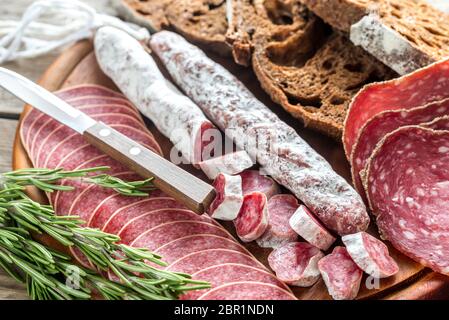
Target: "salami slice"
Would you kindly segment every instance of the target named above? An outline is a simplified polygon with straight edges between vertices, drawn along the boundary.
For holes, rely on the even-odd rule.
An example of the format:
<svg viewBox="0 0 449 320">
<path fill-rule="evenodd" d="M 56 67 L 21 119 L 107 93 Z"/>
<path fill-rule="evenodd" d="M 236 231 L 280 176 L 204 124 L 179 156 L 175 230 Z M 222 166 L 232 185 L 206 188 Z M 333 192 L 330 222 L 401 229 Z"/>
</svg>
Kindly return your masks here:
<svg viewBox="0 0 449 320">
<path fill-rule="evenodd" d="M 247 254 L 241 252 L 228 249 L 205 249 L 207 250 L 197 251 L 187 255 L 175 261 L 166 268 L 168 270 L 191 274 L 212 266 L 227 263 L 236 263 L 248 265 L 263 270 L 267 269 L 256 259 L 247 255 Z"/>
<path fill-rule="evenodd" d="M 426 266 L 440 273 L 449 274 L 449 220 L 447 215 L 449 200 L 449 171 L 448 167 L 449 159 L 449 131 L 437 131 L 416 126 L 409 126 L 400 128 L 386 136 L 376 149 L 368 162 L 365 186 L 369 201 L 376 218 L 382 238 L 390 241 L 394 247 L 408 256 Z"/>
<path fill-rule="evenodd" d="M 376 278 L 384 278 L 389 277 L 397 273 L 399 270 L 397 263 L 393 260 L 389 254 L 387 246 L 379 240 L 365 232 L 359 232 L 359 233 L 343 236 L 342 240 L 346 247 L 347 251 L 355 263 L 366 273 Z"/>
<path fill-rule="evenodd" d="M 144 246 L 150 250 L 153 251 L 170 242 L 183 237 L 195 234 L 207 234 L 220 236 L 226 238 L 230 238 L 229 234 L 222 228 L 214 224 L 204 222 L 188 220 L 181 220 L 177 221 L 172 221 L 164 223 L 158 225 L 152 224 L 150 229 L 145 231 L 132 241 L 133 246 L 139 247 L 140 246 Z M 126 241 L 130 240 L 124 239 Z"/>
<path fill-rule="evenodd" d="M 230 239 L 214 235 L 202 234 L 197 234 L 179 238 L 166 244 L 156 250 L 155 253 L 156 253 L 164 257 L 164 262 L 171 263 L 191 253 L 208 249 L 218 249 L 218 248 L 234 250 L 250 255 L 248 251 L 241 245 Z"/>
<path fill-rule="evenodd" d="M 150 211 L 131 220 L 126 223 L 118 233 L 123 243 L 130 244 L 134 246 L 140 246 L 144 245 L 141 241 L 137 242 L 137 239 L 150 229 L 164 223 L 176 221 L 186 221 L 186 220 L 210 223 L 212 220 L 206 216 L 201 216 L 189 210 L 183 209 L 173 209 L 170 208 L 166 209 L 162 209 Z"/>
<path fill-rule="evenodd" d="M 443 117 L 439 117 L 428 123 L 422 124 L 421 126 L 435 130 L 449 130 L 449 116 L 445 116 Z"/>
<path fill-rule="evenodd" d="M 161 59 L 174 80 L 197 104 L 204 112 L 240 149 L 244 150 L 264 168 L 265 172 L 288 189 L 313 211 L 326 226 L 340 234 L 348 234 L 364 230 L 368 227 L 369 219 L 364 203 L 358 194 L 344 179 L 334 172 L 328 162 L 311 148 L 298 134 L 295 130 L 279 119 L 280 118 L 262 103 L 233 75 L 223 67 L 210 59 L 198 48 L 190 44 L 183 37 L 168 31 L 162 31 L 153 35 L 150 41 L 151 47 Z"/>
<path fill-rule="evenodd" d="M 268 257 L 268 262 L 271 268 L 279 279 L 292 286 L 307 287 L 311 286 L 319 280 L 320 276 L 320 272 L 318 269 L 318 262 L 324 255 L 319 249 L 305 242 L 295 242 L 293 243 L 288 243 L 280 247 L 273 250 Z"/>
<path fill-rule="evenodd" d="M 107 97 L 126 98 L 122 94 L 108 88 L 101 86 L 93 84 L 81 84 L 83 85 L 73 86 L 54 92 L 60 99 L 67 100 L 84 96 L 102 96 Z"/>
<path fill-rule="evenodd" d="M 449 97 L 449 59 L 435 63 L 399 78 L 380 83 L 366 85 L 355 97 L 350 105 L 344 126 L 343 138 L 343 142 L 346 154 L 349 160 L 351 155 L 353 148 L 362 127 L 374 116 L 386 110 L 409 109 L 420 106 Z"/>
<path fill-rule="evenodd" d="M 239 282 L 228 283 L 217 287 L 209 291 L 196 300 L 297 300 L 293 294 L 286 290 L 274 285 L 265 283 L 250 281 L 243 281 Z"/>
<path fill-rule="evenodd" d="M 269 199 L 267 207 L 268 217 L 268 225 L 263 235 L 259 238 L 256 241 L 259 246 L 266 248 L 275 248 L 287 243 L 297 241 L 298 236 L 289 224 L 289 220 L 299 206 L 297 199 L 292 195 L 283 194 L 279 195 L 276 195 Z"/>
<path fill-rule="evenodd" d="M 140 115 L 136 107 L 127 100 L 123 98 L 110 97 L 98 96 L 84 96 L 66 100 L 69 104 L 73 106 L 78 108 L 83 106 L 98 105 L 122 105 L 129 108 L 130 112 L 134 112 L 138 115 Z"/>
<path fill-rule="evenodd" d="M 243 195 L 249 194 L 255 192 L 259 192 L 264 193 L 269 200 L 275 194 L 279 193 L 279 186 L 274 180 L 267 176 L 262 174 L 262 172 L 258 170 L 246 170 L 240 174 L 242 181 L 242 187 Z"/>
<path fill-rule="evenodd" d="M 301 205 L 291 217 L 289 223 L 292 229 L 305 240 L 309 243 L 324 251 L 328 250 L 333 243 L 334 243 L 336 239 L 313 215 L 305 206 Z"/>
<path fill-rule="evenodd" d="M 352 175 L 355 186 L 359 193 L 364 195 L 364 191 L 360 173 L 365 167 L 368 160 L 379 141 L 387 134 L 403 126 L 410 125 L 418 125 L 424 123 L 429 122 L 435 118 L 449 114 L 449 98 L 447 99 L 411 109 L 401 109 L 390 111 L 384 111 L 371 118 L 360 131 L 358 138 L 354 145 L 351 157 Z"/>
<path fill-rule="evenodd" d="M 253 166 L 253 161 L 245 151 L 239 151 L 231 153 L 225 155 L 214 158 L 200 162 L 199 166 L 209 179 L 215 179 L 220 173 L 224 173 L 230 175 L 236 175 Z"/>
<path fill-rule="evenodd" d="M 254 281 L 271 284 L 289 291 L 289 288 L 273 275 L 266 271 L 246 265 L 233 263 L 224 264 L 212 266 L 192 274 L 192 278 L 197 280 L 208 281 L 212 287 L 207 289 L 191 291 L 181 296 L 181 300 L 195 300 L 201 296 L 215 288 L 227 283 L 247 281 Z"/>
<path fill-rule="evenodd" d="M 258 239 L 265 231 L 268 225 L 267 199 L 265 194 L 258 192 L 253 192 L 253 193 L 245 195 L 240 211 L 234 222 L 237 234 L 242 241 L 249 242 Z"/>
<path fill-rule="evenodd" d="M 105 27 L 100 29 L 96 34 L 94 41 L 96 56 L 101 68 L 139 109 L 153 122 L 161 133 L 172 141 L 174 145 L 190 163 L 197 164 L 202 160 L 203 150 L 211 140 L 206 138 L 206 130 L 215 128 L 194 102 L 184 95 L 174 86 L 164 78 L 153 59 L 142 47 L 138 41 L 125 32 L 112 28 Z"/>
<path fill-rule="evenodd" d="M 355 263 L 344 247 L 336 246 L 332 253 L 321 259 L 318 263 L 318 267 L 329 293 L 334 300 L 350 300 L 355 299 L 358 293 L 363 273 L 362 271 Z"/>
<path fill-rule="evenodd" d="M 215 219 L 231 221 L 235 219 L 238 215 L 243 203 L 242 186 L 242 181 L 240 176 L 232 176 L 221 173 L 215 178 L 213 185 L 216 191 L 216 196 L 209 207 L 208 214 Z"/>
</svg>

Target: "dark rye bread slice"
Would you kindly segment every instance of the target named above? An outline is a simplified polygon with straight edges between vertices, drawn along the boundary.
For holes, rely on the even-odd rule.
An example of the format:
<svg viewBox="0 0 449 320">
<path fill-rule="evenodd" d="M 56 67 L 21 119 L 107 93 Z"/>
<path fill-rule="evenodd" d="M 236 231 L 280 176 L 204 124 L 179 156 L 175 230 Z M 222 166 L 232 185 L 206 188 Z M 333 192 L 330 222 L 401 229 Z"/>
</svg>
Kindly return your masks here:
<svg viewBox="0 0 449 320">
<path fill-rule="evenodd" d="M 351 34 L 351 39 L 359 38 L 355 42 L 362 45 L 368 51 L 392 68 L 402 74 L 410 72 L 416 69 L 449 56 L 449 15 L 430 5 L 429 1 L 419 0 L 301 0 L 313 12 L 335 28 L 347 33 L 361 33 L 354 38 Z M 351 32 L 351 27 L 369 14 L 379 22 L 374 22 L 367 17 L 365 24 L 359 23 Z M 386 33 L 390 34 L 388 46 L 385 48 L 385 42 L 381 39 Z M 391 35 L 395 35 L 397 39 L 391 39 Z M 392 46 L 396 42 L 394 51 Z"/>
<path fill-rule="evenodd" d="M 233 45 L 233 54 L 241 64 L 241 57 L 250 56 L 254 70 L 262 86 L 275 102 L 280 104 L 295 117 L 301 119 L 307 127 L 320 131 L 340 140 L 348 106 L 353 96 L 367 83 L 388 79 L 394 76 L 393 72 L 361 49 L 356 47 L 343 35 L 326 25 L 297 0 L 233 0 L 233 9 L 230 24 L 230 30 L 227 37 Z"/>
<path fill-rule="evenodd" d="M 116 0 L 119 14 L 126 19 L 147 27 L 153 31 L 158 31 L 162 29 L 171 29 L 181 34 L 191 42 L 224 56 L 229 55 L 230 51 L 230 47 L 225 40 L 225 36 L 228 26 L 226 16 L 226 0 L 120 0 Z"/>
</svg>

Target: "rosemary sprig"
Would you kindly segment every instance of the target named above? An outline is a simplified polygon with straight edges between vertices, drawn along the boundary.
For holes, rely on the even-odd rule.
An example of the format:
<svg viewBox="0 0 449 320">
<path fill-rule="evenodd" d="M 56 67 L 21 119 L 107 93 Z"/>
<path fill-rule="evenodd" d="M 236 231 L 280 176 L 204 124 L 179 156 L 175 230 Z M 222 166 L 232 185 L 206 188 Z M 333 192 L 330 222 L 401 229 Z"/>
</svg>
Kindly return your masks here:
<svg viewBox="0 0 449 320">
<path fill-rule="evenodd" d="M 82 227 L 84 222 L 75 216 L 57 216 L 51 206 L 39 204 L 28 197 L 24 191 L 24 187 L 32 185 L 44 191 L 66 190 L 55 184 L 62 179 L 79 179 L 113 189 L 120 193 L 132 196 L 141 196 L 151 189 L 151 180 L 136 182 L 128 182 L 106 175 L 86 176 L 104 167 L 84 170 L 72 171 L 37 169 L 21 170 L 0 175 L 0 266 L 14 278 L 25 283 L 30 296 L 35 299 L 86 299 L 92 297 L 92 291 L 107 299 L 174 299 L 186 291 L 206 288 L 210 287 L 208 283 L 194 280 L 186 274 L 161 270 L 147 263 L 160 266 L 165 265 L 160 256 L 154 254 L 143 248 L 134 248 L 118 243 L 119 237 L 95 229 Z M 69 257 L 34 241 L 29 232 L 46 233 L 64 245 L 76 247 L 95 267 L 96 271 L 78 267 L 71 263 Z M 61 279 L 70 279 L 71 271 L 76 270 L 77 283 L 75 287 L 66 285 Z M 116 282 L 104 277 L 109 273 Z"/>
</svg>

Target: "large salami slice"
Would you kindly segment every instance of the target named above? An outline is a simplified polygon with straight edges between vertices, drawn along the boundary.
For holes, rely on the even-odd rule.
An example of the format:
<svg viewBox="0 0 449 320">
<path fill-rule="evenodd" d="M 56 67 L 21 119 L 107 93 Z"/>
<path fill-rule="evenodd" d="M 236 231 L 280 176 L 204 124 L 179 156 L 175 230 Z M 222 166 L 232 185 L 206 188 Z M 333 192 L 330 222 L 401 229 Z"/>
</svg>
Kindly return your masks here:
<svg viewBox="0 0 449 320">
<path fill-rule="evenodd" d="M 359 233 L 343 236 L 342 240 L 349 254 L 355 263 L 366 273 L 376 278 L 385 278 L 396 274 L 399 270 L 397 263 L 390 257 L 387 246 L 381 241 L 365 232 L 359 232 Z"/>
<path fill-rule="evenodd" d="M 343 137 L 343 141 L 346 154 L 349 160 L 354 144 L 359 136 L 361 128 L 374 116 L 384 111 L 402 109 L 409 109 L 420 106 L 449 97 L 449 58 L 440 62 L 435 63 L 399 78 L 381 83 L 371 84 L 364 87 L 354 98 L 349 108 L 344 127 Z"/>
<path fill-rule="evenodd" d="M 336 246 L 332 253 L 321 259 L 318 263 L 318 267 L 322 276 L 329 293 L 334 300 L 353 300 L 357 295 L 359 290 L 363 272 L 355 263 L 344 247 Z"/>
<path fill-rule="evenodd" d="M 449 206 L 449 131 L 437 131 L 416 126 L 411 126 L 398 129 L 386 136 L 374 152 L 368 164 L 365 186 L 369 201 L 377 220 L 377 224 L 382 237 L 390 241 L 395 248 L 424 265 L 440 273 L 449 274 L 449 219 L 447 214 Z"/>
<path fill-rule="evenodd" d="M 272 274 L 266 271 L 246 265 L 233 263 L 227 263 L 225 264 L 217 265 L 209 267 L 192 274 L 192 278 L 204 281 L 208 281 L 212 286 L 212 288 L 220 286 L 227 283 L 249 281 L 254 281 L 271 284 L 289 291 L 290 289 Z M 192 291 L 182 296 L 181 299 L 186 300 L 194 300 L 198 298 L 211 290 L 211 288 L 207 289 Z"/>
<path fill-rule="evenodd" d="M 318 269 L 318 262 L 324 255 L 319 249 L 305 242 L 296 242 L 292 243 L 288 243 L 272 251 L 268 258 L 269 265 L 279 279 L 293 286 L 308 287 L 313 285 L 320 277 L 320 272 Z"/>
<path fill-rule="evenodd" d="M 265 283 L 250 281 L 242 281 L 240 282 L 233 282 L 214 288 L 197 299 L 200 300 L 297 300 L 293 294 L 286 290 L 274 285 Z"/>
<path fill-rule="evenodd" d="M 449 130 L 449 116 L 445 116 L 437 118 L 430 122 L 422 124 L 424 127 L 436 130 Z"/>
<path fill-rule="evenodd" d="M 82 84 L 84 85 L 71 86 L 71 87 L 60 90 L 55 94 L 63 100 L 69 100 L 80 97 L 85 96 L 95 96 L 110 97 L 126 99 L 122 94 L 118 92 L 105 87 L 93 84 Z"/>
<path fill-rule="evenodd" d="M 367 229 L 369 220 L 364 203 L 358 194 L 344 179 L 334 172 L 329 163 L 306 143 L 295 130 L 280 120 L 278 116 L 262 103 L 233 75 L 223 67 L 210 59 L 198 48 L 190 44 L 183 37 L 168 31 L 162 31 L 152 36 L 150 43 L 152 48 L 162 60 L 174 80 L 197 104 L 204 112 L 240 149 L 244 150 L 263 167 L 265 171 L 279 183 L 287 188 L 313 211 L 326 226 L 340 234 L 348 234 Z"/>
<path fill-rule="evenodd" d="M 297 199 L 292 195 L 284 194 L 276 195 L 269 199 L 267 207 L 268 221 L 267 227 L 263 235 L 259 238 L 256 241 L 259 246 L 266 248 L 275 248 L 287 243 L 296 241 L 298 237 L 294 230 L 290 227 L 289 220 L 299 206 Z"/>
<path fill-rule="evenodd" d="M 368 121 L 362 129 L 361 127 L 359 136 L 353 147 L 351 158 L 352 174 L 354 183 L 359 193 L 364 194 L 363 186 L 360 174 L 365 167 L 368 160 L 379 141 L 387 134 L 403 126 L 410 125 L 417 125 L 431 121 L 435 118 L 449 114 L 449 98 L 447 99 L 411 109 L 402 109 L 390 111 L 385 111 L 378 114 Z"/>
</svg>

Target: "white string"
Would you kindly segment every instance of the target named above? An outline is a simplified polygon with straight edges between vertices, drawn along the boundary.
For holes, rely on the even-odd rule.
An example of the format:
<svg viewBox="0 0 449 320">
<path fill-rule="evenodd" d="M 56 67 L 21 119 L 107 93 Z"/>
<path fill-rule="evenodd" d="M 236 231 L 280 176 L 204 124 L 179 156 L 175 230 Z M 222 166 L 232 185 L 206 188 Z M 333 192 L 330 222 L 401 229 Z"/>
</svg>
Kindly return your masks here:
<svg viewBox="0 0 449 320">
<path fill-rule="evenodd" d="M 148 30 L 131 23 L 127 23 L 117 18 L 104 14 L 97 13 L 95 9 L 77 0 L 42 0 L 35 2 L 28 7 L 24 13 L 20 21 L 6 20 L 0 21 L 0 64 L 18 59 L 35 57 L 49 53 L 57 49 L 80 40 L 92 37 L 95 31 L 99 28 L 106 25 L 118 28 L 128 33 L 139 41 L 148 41 L 150 36 Z"/>
</svg>

